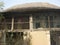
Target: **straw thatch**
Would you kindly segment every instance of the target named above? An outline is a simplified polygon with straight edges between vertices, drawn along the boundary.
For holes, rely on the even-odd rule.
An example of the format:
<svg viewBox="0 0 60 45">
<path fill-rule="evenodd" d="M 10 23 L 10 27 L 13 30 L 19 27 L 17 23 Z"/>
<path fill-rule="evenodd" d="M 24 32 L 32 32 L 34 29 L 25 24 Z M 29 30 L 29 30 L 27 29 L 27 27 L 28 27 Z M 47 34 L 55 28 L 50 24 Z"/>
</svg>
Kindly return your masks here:
<svg viewBox="0 0 60 45">
<path fill-rule="evenodd" d="M 16 11 L 17 10 L 22 11 L 35 9 L 60 9 L 60 7 L 47 3 L 38 2 L 36 3 L 29 3 L 18 5 L 11 7 L 5 10 L 5 11 L 9 12 L 7 11 Z"/>
</svg>

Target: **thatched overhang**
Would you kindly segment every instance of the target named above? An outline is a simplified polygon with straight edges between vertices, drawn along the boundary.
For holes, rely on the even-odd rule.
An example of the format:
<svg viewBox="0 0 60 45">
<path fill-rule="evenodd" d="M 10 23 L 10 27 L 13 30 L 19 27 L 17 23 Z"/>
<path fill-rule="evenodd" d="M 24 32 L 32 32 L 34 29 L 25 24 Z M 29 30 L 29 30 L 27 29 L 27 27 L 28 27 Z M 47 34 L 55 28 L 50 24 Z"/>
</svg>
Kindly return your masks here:
<svg viewBox="0 0 60 45">
<path fill-rule="evenodd" d="M 5 10 L 4 12 L 31 12 L 44 11 L 44 10 L 47 11 L 45 10 L 49 11 L 53 11 L 51 10 L 55 11 L 59 10 L 60 12 L 60 7 L 47 3 L 37 2 L 39 3 L 29 3 L 18 5 L 11 7 Z"/>
</svg>

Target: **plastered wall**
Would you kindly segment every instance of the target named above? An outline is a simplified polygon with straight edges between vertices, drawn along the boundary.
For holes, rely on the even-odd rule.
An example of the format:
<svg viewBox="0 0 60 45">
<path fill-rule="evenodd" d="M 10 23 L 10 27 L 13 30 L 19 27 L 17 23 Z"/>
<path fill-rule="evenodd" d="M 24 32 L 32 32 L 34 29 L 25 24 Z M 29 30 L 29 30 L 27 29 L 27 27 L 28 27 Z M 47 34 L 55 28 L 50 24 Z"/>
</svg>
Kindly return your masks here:
<svg viewBox="0 0 60 45">
<path fill-rule="evenodd" d="M 30 31 L 31 39 L 31 45 L 50 45 L 50 32 L 48 31 L 32 31 L 31 33 Z"/>
</svg>

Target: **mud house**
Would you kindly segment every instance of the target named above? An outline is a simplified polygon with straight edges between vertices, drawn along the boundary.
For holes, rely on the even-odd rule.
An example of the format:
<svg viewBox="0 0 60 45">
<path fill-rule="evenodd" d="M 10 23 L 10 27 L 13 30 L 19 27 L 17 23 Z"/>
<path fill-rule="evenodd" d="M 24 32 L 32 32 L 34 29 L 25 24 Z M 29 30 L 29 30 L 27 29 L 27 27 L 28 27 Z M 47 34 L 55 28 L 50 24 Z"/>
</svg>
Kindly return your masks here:
<svg viewBox="0 0 60 45">
<path fill-rule="evenodd" d="M 37 3 L 28 3 L 14 6 L 7 9 L 2 12 L 4 15 L 3 14 L 4 18 L 0 23 L 0 45 L 60 45 L 60 7 L 56 6 L 52 4 L 39 2 Z"/>
</svg>

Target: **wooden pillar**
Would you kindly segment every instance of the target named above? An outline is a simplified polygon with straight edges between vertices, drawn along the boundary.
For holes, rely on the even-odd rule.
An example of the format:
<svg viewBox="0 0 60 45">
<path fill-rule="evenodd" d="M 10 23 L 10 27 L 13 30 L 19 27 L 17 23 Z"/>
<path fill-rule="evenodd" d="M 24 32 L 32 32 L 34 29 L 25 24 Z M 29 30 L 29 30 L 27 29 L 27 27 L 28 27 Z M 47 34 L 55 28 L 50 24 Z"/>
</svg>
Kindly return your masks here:
<svg viewBox="0 0 60 45">
<path fill-rule="evenodd" d="M 4 40 L 3 38 L 4 42 L 4 45 L 6 45 L 6 32 L 4 30 L 4 38 L 3 36 Z"/>
<path fill-rule="evenodd" d="M 48 24 L 50 30 L 50 16 L 48 16 Z"/>
<path fill-rule="evenodd" d="M 30 30 L 33 30 L 33 18 L 31 14 L 29 18 Z"/>
<path fill-rule="evenodd" d="M 11 32 L 14 28 L 14 17 L 12 17 L 12 21 Z"/>
</svg>

